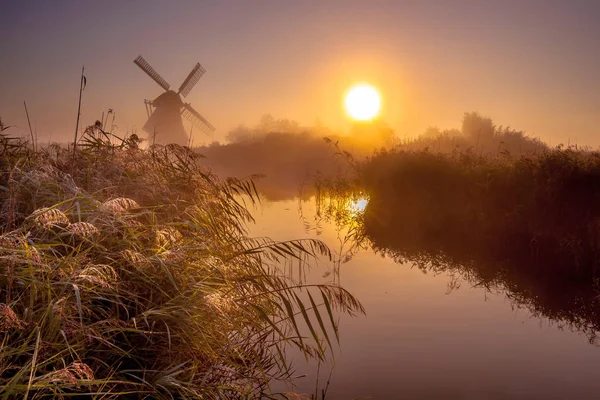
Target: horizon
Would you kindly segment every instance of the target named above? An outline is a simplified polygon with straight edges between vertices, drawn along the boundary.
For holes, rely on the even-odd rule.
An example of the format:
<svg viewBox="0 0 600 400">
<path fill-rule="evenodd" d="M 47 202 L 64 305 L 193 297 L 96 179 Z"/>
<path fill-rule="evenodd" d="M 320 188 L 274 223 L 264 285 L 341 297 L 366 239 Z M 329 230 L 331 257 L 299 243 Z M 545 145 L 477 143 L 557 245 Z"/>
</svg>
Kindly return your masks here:
<svg viewBox="0 0 600 400">
<path fill-rule="evenodd" d="M 175 88 L 198 61 L 208 70 L 186 100 L 218 129 L 212 136 L 193 136 L 197 145 L 224 140 L 228 132 L 240 125 L 253 126 L 266 114 L 299 122 L 303 127 L 319 123 L 341 133 L 348 130 L 352 123 L 343 110 L 343 94 L 354 84 L 367 81 L 378 89 L 383 100 L 380 116 L 400 138 L 421 135 L 430 125 L 445 129 L 458 128 L 464 112 L 476 111 L 491 118 L 496 125 L 510 126 L 548 143 L 573 142 L 595 148 L 600 144 L 594 136 L 600 123 L 600 78 L 594 69 L 600 62 L 600 51 L 593 38 L 600 37 L 600 28 L 593 22 L 600 13 L 600 4 L 592 1 L 563 2 L 531 1 L 524 4 L 515 1 L 493 4 L 471 1 L 438 2 L 378 1 L 367 4 L 357 1 L 322 3 L 310 1 L 292 4 L 271 1 L 243 2 L 178 2 L 176 6 L 159 2 L 109 2 L 13 3 L 5 6 L 6 21 L 0 29 L 7 39 L 0 46 L 5 62 L 0 65 L 3 87 L 0 93 L 0 115 L 6 124 L 18 126 L 13 132 L 29 136 L 23 101 L 27 101 L 33 128 L 41 141 L 72 141 L 75 127 L 80 70 L 84 64 L 87 81 L 82 104 L 80 129 L 101 118 L 102 113 L 114 109 L 119 133 L 141 129 L 146 119 L 143 100 L 156 98 L 161 89 L 132 63 L 139 53 Z"/>
</svg>

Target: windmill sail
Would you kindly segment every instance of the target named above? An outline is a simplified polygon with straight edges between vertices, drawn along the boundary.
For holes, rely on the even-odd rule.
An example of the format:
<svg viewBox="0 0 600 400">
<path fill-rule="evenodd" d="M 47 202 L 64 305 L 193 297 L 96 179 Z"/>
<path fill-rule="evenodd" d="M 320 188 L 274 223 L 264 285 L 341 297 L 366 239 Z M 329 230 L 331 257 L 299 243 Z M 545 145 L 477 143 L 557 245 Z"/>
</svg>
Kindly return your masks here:
<svg viewBox="0 0 600 400">
<path fill-rule="evenodd" d="M 170 86 L 158 73 L 154 70 L 144 58 L 140 55 L 133 61 L 137 65 L 149 76 L 165 90 L 169 90 Z"/>
<path fill-rule="evenodd" d="M 181 85 L 177 92 L 186 97 L 206 71 L 199 62 L 195 66 Z"/>
<path fill-rule="evenodd" d="M 182 115 L 187 119 L 195 126 L 205 133 L 210 133 L 214 131 L 215 127 L 203 117 L 187 103 L 184 103 L 182 110 Z"/>
</svg>

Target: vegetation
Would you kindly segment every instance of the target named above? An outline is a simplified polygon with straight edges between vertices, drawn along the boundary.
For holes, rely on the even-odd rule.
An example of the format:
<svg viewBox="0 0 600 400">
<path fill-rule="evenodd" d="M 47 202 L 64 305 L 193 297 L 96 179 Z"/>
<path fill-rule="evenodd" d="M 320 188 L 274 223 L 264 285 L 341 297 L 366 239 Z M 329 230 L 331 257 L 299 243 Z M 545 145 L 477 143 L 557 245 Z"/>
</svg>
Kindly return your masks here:
<svg viewBox="0 0 600 400">
<path fill-rule="evenodd" d="M 555 150 L 534 157 L 506 158 L 488 158 L 466 153 L 447 155 L 424 152 L 397 152 L 381 153 L 369 160 L 362 170 L 363 184 L 371 199 L 365 223 L 373 228 L 382 224 L 392 224 L 397 235 L 405 235 L 403 239 L 428 243 L 431 248 L 443 248 L 442 243 L 466 243 L 493 258 L 523 259 L 534 260 L 530 267 L 550 268 L 555 276 L 564 272 L 571 274 L 574 269 L 582 276 L 595 277 L 600 261 L 600 232 L 597 225 L 600 220 L 600 208 L 595 200 L 600 194 L 600 154 Z"/>
<path fill-rule="evenodd" d="M 220 175 L 242 177 L 252 174 L 266 174 L 257 183 L 260 190 L 268 199 L 277 200 L 299 196 L 307 198 L 315 194 L 314 183 L 320 180 L 330 180 L 340 177 L 345 178 L 353 172 L 347 163 L 341 162 L 339 157 L 333 157 L 332 144 L 352 154 L 353 159 L 360 160 L 372 154 L 374 150 L 392 147 L 407 151 L 428 151 L 438 153 L 469 152 L 475 155 L 496 157 L 510 155 L 517 156 L 539 154 L 550 148 L 538 139 L 528 137 L 524 132 L 505 127 L 494 125 L 491 119 L 474 113 L 465 113 L 460 129 L 441 130 L 433 126 L 417 138 L 400 140 L 394 137 L 391 129 L 382 121 L 355 123 L 347 134 L 342 135 L 320 126 L 304 127 L 297 123 L 286 119 L 276 119 L 268 115 L 264 116 L 254 128 L 241 126 L 229 133 L 227 144 L 214 143 L 196 150 L 206 156 L 205 164 Z M 327 137 L 329 141 L 324 143 L 323 137 Z"/>
<path fill-rule="evenodd" d="M 353 178 L 324 181 L 323 186 L 331 196 L 345 198 L 362 192 L 370 201 L 364 212 L 357 215 L 353 236 L 361 245 L 365 238 L 375 250 L 400 262 L 414 263 L 424 271 L 449 272 L 475 285 L 506 292 L 517 306 L 525 306 L 535 314 L 544 315 L 574 329 L 585 331 L 594 343 L 600 329 L 600 305 L 598 301 L 600 269 L 600 154 L 572 147 L 551 149 L 538 141 L 521 136 L 511 145 L 511 150 L 528 148 L 532 151 L 512 153 L 508 150 L 487 152 L 472 147 L 462 151 L 436 151 L 436 136 L 418 139 L 422 146 L 414 148 L 417 142 L 402 143 L 390 150 L 383 150 L 364 160 L 349 160 L 355 172 Z M 515 138 L 513 131 L 495 128 L 490 120 L 474 114 L 466 114 L 461 140 L 473 140 L 469 132 L 487 131 L 486 144 L 509 142 L 506 137 Z"/>
<path fill-rule="evenodd" d="M 476 112 L 463 114 L 461 129 L 451 129 L 441 130 L 436 127 L 430 127 L 421 135 L 415 139 L 403 141 L 398 147 L 408 151 L 414 151 L 427 150 L 438 153 L 466 152 L 467 151 L 477 155 L 493 156 L 504 155 L 521 156 L 526 155 L 537 154 L 550 149 L 545 143 L 536 138 L 528 137 L 525 132 L 501 126 L 496 126 L 489 117 L 484 117 Z"/>
<path fill-rule="evenodd" d="M 355 159 L 330 140 L 326 140 L 348 163 L 352 175 L 320 180 L 317 205 L 323 216 L 337 227 L 341 246 L 349 257 L 360 247 L 366 246 L 401 263 L 414 264 L 425 272 L 448 273 L 454 278 L 448 283 L 451 290 L 462 280 L 486 289 L 505 293 L 517 307 L 525 307 L 535 315 L 545 316 L 563 326 L 585 332 L 592 343 L 596 343 L 600 327 L 600 205 L 600 154 L 574 146 L 564 149 L 562 145 L 552 148 L 541 142 L 509 129 L 495 127 L 490 120 L 475 113 L 466 113 L 461 130 L 423 136 L 416 140 L 399 143 L 391 150 L 382 150 L 365 159 Z M 478 135 L 480 144 L 456 149 L 437 146 L 441 143 L 476 143 Z M 360 198 L 369 202 L 365 209 L 356 212 L 354 206 Z M 499 151 L 490 151 L 499 144 L 505 147 Z"/>
<path fill-rule="evenodd" d="M 375 250 L 402 262 L 413 262 L 425 271 L 449 272 L 479 286 L 506 292 L 515 304 L 587 333 L 593 342 L 600 328 L 600 307 L 596 298 L 599 292 L 597 268 L 600 254 L 599 208 L 595 205 L 599 193 L 600 157 L 587 149 L 574 146 L 553 148 L 521 131 L 495 125 L 491 119 L 475 113 L 465 113 L 460 129 L 442 130 L 432 127 L 416 139 L 399 141 L 391 150 L 382 150 L 365 160 L 366 146 L 350 153 L 341 149 L 355 150 L 356 140 L 332 135 L 325 141 L 318 141 L 315 135 L 293 123 L 266 118 L 254 129 L 240 129 L 232 133 L 232 144 L 201 149 L 210 159 L 223 159 L 233 154 L 240 171 L 256 165 L 257 171 L 272 171 L 285 176 L 287 170 L 313 167 L 320 170 L 315 192 L 319 213 L 312 225 L 318 230 L 323 218 L 336 226 L 339 243 L 332 271 L 334 280 L 339 282 L 340 264 L 348 259 L 363 245 L 370 243 Z M 361 197 L 371 199 L 365 212 L 353 213 L 353 203 Z M 303 180 L 290 174 L 279 180 L 297 188 Z M 368 129 L 359 126 L 354 128 L 356 136 L 369 137 Z M 333 169 L 332 159 L 339 161 Z M 265 157 L 271 153 L 280 157 Z"/>
<path fill-rule="evenodd" d="M 304 269 L 314 257 L 332 257 L 330 250 L 318 240 L 275 242 L 266 238 L 248 238 L 245 225 L 253 220 L 248 208 L 260 200 L 252 181 L 216 178 L 205 170 L 200 156 L 189 149 L 171 145 L 140 150 L 138 137 L 119 138 L 102 130 L 101 122 L 87 128 L 75 152 L 55 145 L 33 152 L 25 141 L 0 135 L 0 353 L 0 395 L 1 399 L 84 397 L 97 398 L 252 398 L 267 395 L 271 378 L 291 379 L 292 369 L 284 354 L 289 345 L 298 348 L 308 357 L 323 359 L 338 337 L 336 313 L 363 313 L 362 304 L 338 285 L 303 285 L 282 274 L 277 264 L 290 259 Z"/>
<path fill-rule="evenodd" d="M 361 183 L 371 198 L 364 216 L 364 231 L 376 249 L 402 262 L 413 261 L 425 270 L 459 272 L 473 284 L 508 290 L 511 296 L 534 311 L 584 330 L 595 340 L 596 332 L 600 331 L 600 304 L 597 300 L 600 269 L 600 208 L 597 201 L 600 191 L 600 156 L 596 153 L 557 149 L 534 156 L 490 158 L 477 156 L 470 153 L 443 154 L 397 151 L 377 154 L 361 167 Z"/>
</svg>

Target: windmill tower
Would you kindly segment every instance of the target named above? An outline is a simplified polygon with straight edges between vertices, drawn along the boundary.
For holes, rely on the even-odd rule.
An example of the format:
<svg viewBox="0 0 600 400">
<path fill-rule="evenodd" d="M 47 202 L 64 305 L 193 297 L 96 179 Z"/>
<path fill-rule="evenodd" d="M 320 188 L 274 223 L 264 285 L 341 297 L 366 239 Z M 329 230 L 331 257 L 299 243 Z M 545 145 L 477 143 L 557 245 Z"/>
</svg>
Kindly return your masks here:
<svg viewBox="0 0 600 400">
<path fill-rule="evenodd" d="M 174 143 L 184 146 L 189 145 L 189 138 L 183 125 L 182 117 L 188 119 L 194 127 L 205 133 L 210 133 L 216 129 L 190 105 L 182 100 L 181 96 L 186 97 L 206 71 L 198 62 L 176 92 L 170 89 L 170 85 L 154 70 L 140 54 L 133 62 L 138 66 L 160 86 L 166 91 L 152 101 L 144 100 L 148 116 L 148 120 L 143 128 L 155 142 L 163 144 Z"/>
</svg>

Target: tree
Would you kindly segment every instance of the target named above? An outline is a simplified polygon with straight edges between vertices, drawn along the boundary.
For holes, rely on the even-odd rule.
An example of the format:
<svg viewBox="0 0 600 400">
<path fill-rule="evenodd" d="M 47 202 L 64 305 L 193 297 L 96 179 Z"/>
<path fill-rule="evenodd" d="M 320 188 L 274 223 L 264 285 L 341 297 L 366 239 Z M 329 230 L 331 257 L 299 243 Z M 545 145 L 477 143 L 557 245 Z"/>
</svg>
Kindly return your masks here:
<svg viewBox="0 0 600 400">
<path fill-rule="evenodd" d="M 494 136 L 495 126 L 490 118 L 481 116 L 478 112 L 473 112 L 469 113 L 465 113 L 463 117 L 462 126 L 462 134 L 473 140 L 478 140 L 488 139 Z"/>
<path fill-rule="evenodd" d="M 438 127 L 434 126 L 429 126 L 421 136 L 425 138 L 436 138 L 442 135 L 442 133 Z"/>
</svg>

